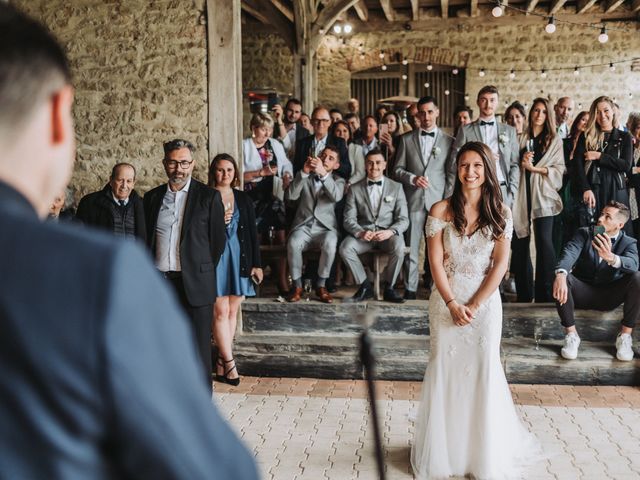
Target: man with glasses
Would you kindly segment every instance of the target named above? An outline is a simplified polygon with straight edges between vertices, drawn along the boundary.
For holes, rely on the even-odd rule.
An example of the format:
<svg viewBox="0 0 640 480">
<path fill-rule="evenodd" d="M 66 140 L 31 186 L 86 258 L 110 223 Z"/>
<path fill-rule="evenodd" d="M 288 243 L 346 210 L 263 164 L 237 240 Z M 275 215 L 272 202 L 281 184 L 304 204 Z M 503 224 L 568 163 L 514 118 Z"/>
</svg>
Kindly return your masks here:
<svg viewBox="0 0 640 480">
<path fill-rule="evenodd" d="M 149 246 L 155 259 L 156 266 L 163 276 L 171 283 L 192 323 L 197 346 L 204 369 L 206 384 L 211 387 L 211 330 L 212 308 L 215 301 L 216 283 L 216 266 L 225 246 L 225 234 L 224 209 L 219 192 L 192 178 L 195 162 L 192 156 L 196 148 L 189 141 L 177 139 L 164 144 L 164 154 L 163 165 L 169 181 L 149 191 L 144 198 L 144 206 Z"/>
</svg>

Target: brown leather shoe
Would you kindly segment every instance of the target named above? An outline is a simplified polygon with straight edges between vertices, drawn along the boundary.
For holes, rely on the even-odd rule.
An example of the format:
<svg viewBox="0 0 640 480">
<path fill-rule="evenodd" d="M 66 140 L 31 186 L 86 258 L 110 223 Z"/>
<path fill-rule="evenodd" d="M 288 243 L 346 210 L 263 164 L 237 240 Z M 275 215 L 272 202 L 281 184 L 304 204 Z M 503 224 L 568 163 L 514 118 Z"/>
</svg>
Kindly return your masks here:
<svg viewBox="0 0 640 480">
<path fill-rule="evenodd" d="M 300 301 L 303 293 L 303 288 L 301 287 L 294 287 L 293 289 L 287 298 L 288 303 L 289 302 L 296 302 Z"/>
<path fill-rule="evenodd" d="M 326 287 L 318 287 L 316 291 L 316 293 L 322 303 L 332 303 L 333 299 L 331 295 L 328 291 Z"/>
</svg>

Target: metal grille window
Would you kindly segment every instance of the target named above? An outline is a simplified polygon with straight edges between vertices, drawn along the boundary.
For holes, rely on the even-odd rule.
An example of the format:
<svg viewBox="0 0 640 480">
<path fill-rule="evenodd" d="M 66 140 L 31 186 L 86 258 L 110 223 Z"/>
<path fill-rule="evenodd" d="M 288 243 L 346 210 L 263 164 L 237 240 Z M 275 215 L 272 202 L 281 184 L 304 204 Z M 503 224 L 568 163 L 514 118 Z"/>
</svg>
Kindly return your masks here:
<svg viewBox="0 0 640 480">
<path fill-rule="evenodd" d="M 464 71 L 461 70 L 457 75 L 453 75 L 450 70 L 436 71 L 435 69 L 427 72 L 426 67 L 424 71 L 417 71 L 415 74 L 415 85 L 417 97 L 428 95 L 435 97 L 438 103 L 440 112 L 438 123 L 442 128 L 453 128 L 453 113 L 457 105 L 465 105 L 464 93 L 465 85 L 465 80 Z M 429 83 L 429 87 L 424 86 Z"/>
<path fill-rule="evenodd" d="M 392 72 L 381 74 L 377 72 L 370 73 L 354 74 L 351 80 L 351 93 L 352 97 L 358 99 L 360 104 L 360 116 L 371 115 L 375 114 L 376 102 L 381 99 L 399 95 L 400 83 L 400 73 L 396 72 Z"/>
</svg>

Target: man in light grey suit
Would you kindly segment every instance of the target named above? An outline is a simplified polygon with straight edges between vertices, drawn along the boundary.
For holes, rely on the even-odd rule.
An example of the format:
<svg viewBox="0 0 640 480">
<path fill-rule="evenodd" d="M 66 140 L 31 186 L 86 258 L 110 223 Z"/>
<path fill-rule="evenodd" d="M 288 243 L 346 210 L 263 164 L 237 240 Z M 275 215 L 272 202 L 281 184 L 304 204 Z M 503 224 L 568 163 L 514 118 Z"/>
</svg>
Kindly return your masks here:
<svg viewBox="0 0 640 480">
<path fill-rule="evenodd" d="M 448 166 L 449 154 L 453 139 L 437 127 L 439 112 L 436 99 L 430 95 L 419 99 L 417 115 L 420 121 L 421 128 L 401 136 L 397 152 L 395 173 L 396 177 L 403 185 L 408 205 L 410 226 L 405 237 L 410 247 L 410 254 L 405 259 L 405 300 L 415 299 L 419 280 L 418 270 L 419 250 L 421 241 L 424 237 L 424 229 L 428 212 L 434 203 L 443 199 L 446 184 L 453 184 L 454 174 Z M 430 278 L 429 272 L 424 273 Z"/>
<path fill-rule="evenodd" d="M 300 200 L 299 202 L 288 241 L 287 250 L 289 266 L 294 285 L 291 293 L 287 299 L 290 303 L 300 301 L 303 292 L 302 283 L 303 252 L 312 247 L 319 247 L 321 251 L 318 269 L 318 280 L 316 292 L 320 300 L 325 303 L 332 303 L 332 298 L 326 287 L 326 281 L 329 276 L 337 248 L 338 234 L 335 205 L 342 199 L 345 187 L 345 180 L 331 173 L 339 166 L 339 149 L 332 145 L 327 145 L 319 157 L 309 157 L 300 171 L 296 175 L 285 193 L 285 200 L 290 201 Z"/>
<path fill-rule="evenodd" d="M 400 271 L 404 254 L 405 243 L 402 235 L 407 229 L 409 225 L 406 200 L 401 184 L 383 176 L 386 164 L 383 154 L 379 149 L 370 150 L 365 159 L 367 178 L 352 185 L 348 194 L 344 214 L 344 226 L 349 235 L 341 244 L 340 255 L 351 271 L 360 288 L 353 297 L 353 301 L 362 301 L 373 297 L 373 289 L 358 255 L 377 249 L 389 254 L 389 261 L 383 276 L 385 284 L 384 300 L 401 304 L 405 300 L 394 291 L 393 286 Z"/>
<path fill-rule="evenodd" d="M 519 145 L 515 129 L 505 124 L 498 122 L 495 116 L 495 111 L 498 106 L 499 96 L 497 88 L 493 86 L 485 86 L 479 91 L 477 99 L 480 115 L 476 121 L 464 126 L 459 130 L 451 151 L 450 169 L 453 174 L 450 178 L 455 179 L 455 174 L 457 167 L 456 157 L 459 150 L 466 142 L 476 141 L 484 143 L 492 150 L 497 163 L 497 176 L 500 184 L 504 202 L 511 208 L 518 187 L 520 174 L 519 155 Z M 452 192 L 454 183 L 448 182 L 444 197 L 450 196 Z"/>
</svg>

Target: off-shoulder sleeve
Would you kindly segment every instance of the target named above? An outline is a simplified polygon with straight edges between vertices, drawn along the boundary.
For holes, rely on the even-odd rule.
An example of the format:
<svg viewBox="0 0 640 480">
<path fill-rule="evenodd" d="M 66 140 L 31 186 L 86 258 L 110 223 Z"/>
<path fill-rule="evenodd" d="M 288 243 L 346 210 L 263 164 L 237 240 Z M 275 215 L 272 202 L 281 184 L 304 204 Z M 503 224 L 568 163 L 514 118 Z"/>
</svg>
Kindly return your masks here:
<svg viewBox="0 0 640 480">
<path fill-rule="evenodd" d="M 428 216 L 427 221 L 425 227 L 425 232 L 428 237 L 433 237 L 439 232 L 444 229 L 447 224 L 447 222 L 438 218 L 432 216 Z"/>
<path fill-rule="evenodd" d="M 513 236 L 513 222 L 511 210 L 509 208 L 505 207 L 503 212 L 506 222 L 503 234 L 506 239 L 511 240 Z"/>
</svg>

